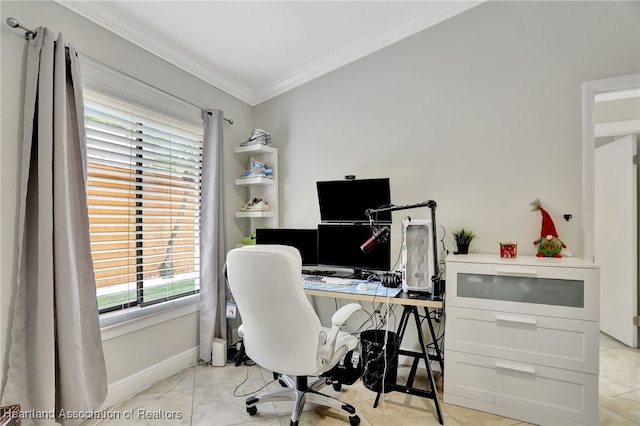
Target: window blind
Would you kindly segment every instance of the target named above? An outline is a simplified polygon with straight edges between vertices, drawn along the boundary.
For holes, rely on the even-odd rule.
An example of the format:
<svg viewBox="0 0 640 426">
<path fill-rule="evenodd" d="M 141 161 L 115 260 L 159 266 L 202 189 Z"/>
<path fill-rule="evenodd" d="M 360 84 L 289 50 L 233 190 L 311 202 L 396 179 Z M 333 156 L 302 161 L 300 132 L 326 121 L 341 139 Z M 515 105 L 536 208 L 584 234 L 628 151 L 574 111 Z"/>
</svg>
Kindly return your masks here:
<svg viewBox="0 0 640 426">
<path fill-rule="evenodd" d="M 156 303 L 195 293 L 199 290 L 199 239 L 202 147 L 203 128 L 85 89 L 85 119 L 87 146 L 87 183 L 91 246 L 100 312 Z"/>
</svg>

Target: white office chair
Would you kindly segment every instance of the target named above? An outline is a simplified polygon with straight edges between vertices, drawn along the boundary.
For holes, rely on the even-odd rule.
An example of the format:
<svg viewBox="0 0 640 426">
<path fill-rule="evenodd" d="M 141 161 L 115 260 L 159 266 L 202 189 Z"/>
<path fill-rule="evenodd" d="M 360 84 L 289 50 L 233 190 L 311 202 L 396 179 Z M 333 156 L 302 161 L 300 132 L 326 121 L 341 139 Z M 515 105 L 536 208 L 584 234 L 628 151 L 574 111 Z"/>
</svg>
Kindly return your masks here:
<svg viewBox="0 0 640 426">
<path fill-rule="evenodd" d="M 262 367 L 280 375 L 280 383 L 288 388 L 273 392 L 250 397 L 246 401 L 246 409 L 251 416 L 257 413 L 256 405 L 265 402 L 294 401 L 291 417 L 291 426 L 297 426 L 306 401 L 338 409 L 347 414 L 351 425 L 357 425 L 361 422 L 354 406 L 320 393 L 320 389 L 331 381 L 321 377 L 309 385 L 307 376 L 318 376 L 334 367 L 347 352 L 356 348 L 358 342 L 357 338 L 339 330 L 351 315 L 362 307 L 356 303 L 345 305 L 332 316 L 332 329 L 323 328 L 318 317 L 306 296 L 303 289 L 301 274 L 301 257 L 299 251 L 292 247 L 276 245 L 256 245 L 233 249 L 227 255 L 227 275 L 230 288 L 242 319 L 242 324 L 239 330 L 247 356 Z"/>
</svg>

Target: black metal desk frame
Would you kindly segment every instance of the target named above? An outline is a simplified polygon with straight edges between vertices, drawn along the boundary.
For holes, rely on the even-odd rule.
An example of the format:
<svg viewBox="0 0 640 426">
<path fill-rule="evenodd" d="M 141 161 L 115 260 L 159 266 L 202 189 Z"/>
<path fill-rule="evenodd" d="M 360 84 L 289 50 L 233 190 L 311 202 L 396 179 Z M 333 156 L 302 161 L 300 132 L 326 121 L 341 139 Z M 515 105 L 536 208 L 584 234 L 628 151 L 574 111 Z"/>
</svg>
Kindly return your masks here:
<svg viewBox="0 0 640 426">
<path fill-rule="evenodd" d="M 398 349 L 398 354 L 413 357 L 414 359 L 406 385 L 384 384 L 385 388 L 427 398 L 433 399 L 440 425 L 444 423 L 430 364 L 430 360 L 438 360 L 442 373 L 444 373 L 444 358 L 436 337 L 432 321 L 429 315 L 429 309 L 443 309 L 444 301 L 432 301 L 427 298 L 419 298 L 411 297 L 405 293 L 400 293 L 399 295 L 388 299 L 389 303 L 403 305 L 403 312 L 397 330 L 397 345 L 393 345 Z M 381 297 L 350 293 L 305 289 L 306 295 L 343 299 L 371 302 L 379 301 Z M 399 349 L 411 316 L 415 321 L 421 352 L 416 352 Z M 420 359 L 425 361 L 430 389 L 426 390 L 412 387 Z M 428 323 L 431 336 L 436 354 L 429 355 L 422 330 L 418 308 L 423 307 Z M 378 405 L 380 393 L 378 392 L 374 405 L 374 409 Z"/>
<path fill-rule="evenodd" d="M 430 360 L 438 360 L 442 372 L 444 372 L 444 361 L 435 334 L 432 321 L 427 307 L 424 307 L 425 314 L 434 346 L 435 354 L 430 355 L 427 350 L 422 329 L 417 306 L 404 305 L 402 314 L 396 335 L 397 343 L 392 347 L 397 348 L 397 354 L 391 354 L 394 358 L 400 355 L 408 356 L 413 358 L 413 362 L 405 385 L 401 385 L 394 383 L 384 383 L 384 390 L 397 391 L 426 398 L 433 399 L 440 425 L 444 424 L 441 410 L 437 394 L 437 390 L 430 364 Z M 421 350 L 421 352 L 412 351 L 400 349 L 400 345 L 404 337 L 405 332 L 411 316 L 414 318 Z M 427 390 L 416 388 L 413 385 L 418 366 L 420 360 L 424 360 L 426 368 L 429 388 Z M 379 390 L 377 394 L 373 407 L 377 408 L 382 391 L 383 390 Z"/>
</svg>

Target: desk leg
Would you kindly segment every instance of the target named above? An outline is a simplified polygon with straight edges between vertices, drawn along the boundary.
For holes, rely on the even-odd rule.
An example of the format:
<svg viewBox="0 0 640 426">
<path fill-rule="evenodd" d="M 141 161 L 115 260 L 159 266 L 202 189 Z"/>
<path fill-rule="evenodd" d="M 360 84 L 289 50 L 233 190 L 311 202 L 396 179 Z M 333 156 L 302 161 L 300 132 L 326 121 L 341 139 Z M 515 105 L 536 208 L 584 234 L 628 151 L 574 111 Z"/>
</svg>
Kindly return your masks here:
<svg viewBox="0 0 640 426">
<path fill-rule="evenodd" d="M 430 361 L 427 350 L 425 344 L 420 321 L 418 315 L 418 310 L 415 306 L 413 312 L 419 339 L 420 344 L 424 358 L 427 371 L 427 377 L 431 388 L 432 396 L 437 413 L 439 422 L 442 426 L 444 424 L 442 415 L 437 394 L 437 390 L 430 365 Z M 433 333 L 433 330 L 430 323 L 430 328 Z M 429 318 L 428 314 L 426 318 Z"/>
<path fill-rule="evenodd" d="M 444 360 L 443 353 L 440 348 L 436 337 L 432 320 L 429 314 L 428 308 L 424 307 L 425 314 L 427 319 L 432 340 L 434 344 L 435 356 L 429 357 L 438 361 L 441 369 L 441 374 L 444 375 Z"/>
<path fill-rule="evenodd" d="M 398 352 L 393 356 L 403 355 L 412 356 L 414 359 L 407 382 L 405 386 L 394 384 L 385 384 L 386 389 L 394 391 L 398 391 L 427 398 L 433 399 L 440 424 L 444 424 L 442 414 L 437 395 L 437 391 L 430 364 L 430 359 L 425 344 L 417 307 L 413 306 L 404 306 L 397 333 L 397 343 L 396 347 Z M 409 319 L 412 314 L 415 321 L 421 352 L 416 352 L 401 350 L 400 346 L 404 336 Z M 430 390 L 425 390 L 413 388 L 413 383 L 417 369 L 417 366 L 420 359 L 424 359 L 426 367 L 428 382 Z M 382 391 L 378 391 L 373 407 L 377 407 Z M 434 334 L 432 324 L 433 323 L 429 322 L 430 329 L 433 337 Z"/>
</svg>

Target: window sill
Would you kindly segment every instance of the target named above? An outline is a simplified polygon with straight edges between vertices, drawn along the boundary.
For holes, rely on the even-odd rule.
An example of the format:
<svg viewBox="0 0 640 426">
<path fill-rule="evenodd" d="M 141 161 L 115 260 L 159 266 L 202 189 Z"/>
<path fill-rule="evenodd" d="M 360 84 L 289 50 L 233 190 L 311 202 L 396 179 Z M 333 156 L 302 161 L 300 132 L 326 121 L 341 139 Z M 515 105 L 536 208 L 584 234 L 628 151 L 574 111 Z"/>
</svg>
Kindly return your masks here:
<svg viewBox="0 0 640 426">
<path fill-rule="evenodd" d="M 102 341 L 107 341 L 114 338 L 139 330 L 186 315 L 199 311 L 199 294 L 196 294 L 182 298 L 141 308 L 137 307 L 100 315 L 100 321 Z"/>
</svg>

